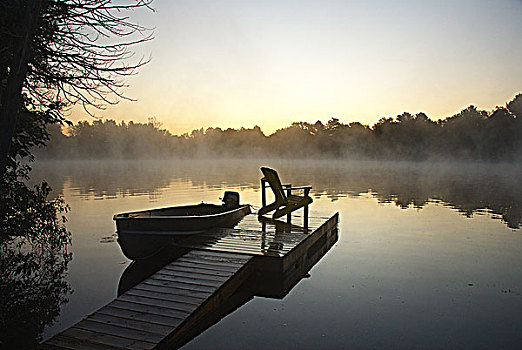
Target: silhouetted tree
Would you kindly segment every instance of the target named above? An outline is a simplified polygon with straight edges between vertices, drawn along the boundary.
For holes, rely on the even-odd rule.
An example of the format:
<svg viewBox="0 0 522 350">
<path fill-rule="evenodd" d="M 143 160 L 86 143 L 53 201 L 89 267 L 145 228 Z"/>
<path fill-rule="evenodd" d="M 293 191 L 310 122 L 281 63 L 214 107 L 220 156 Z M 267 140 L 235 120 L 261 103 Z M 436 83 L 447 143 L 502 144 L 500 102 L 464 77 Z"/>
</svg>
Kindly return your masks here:
<svg viewBox="0 0 522 350">
<path fill-rule="evenodd" d="M 70 287 L 65 278 L 71 256 L 67 248 L 70 241 L 70 235 L 65 226 L 65 218 L 58 215 L 68 210 L 62 198 L 49 199 L 50 188 L 45 182 L 30 189 L 26 182 L 31 167 L 21 162 L 34 158 L 30 148 L 43 145 L 50 137 L 46 125 L 54 117 L 43 111 L 28 111 L 22 106 L 8 156 L 6 171 L 2 175 L 0 193 L 0 268 L 2 272 L 0 279 L 0 348 L 24 349 L 34 348 L 40 339 L 45 326 L 51 324 L 59 313 L 61 304 L 66 301 Z"/>
<path fill-rule="evenodd" d="M 508 102 L 506 106 L 508 110 L 518 118 L 522 118 L 522 93 L 515 95 L 514 99 L 509 102 Z"/>
<path fill-rule="evenodd" d="M 132 74 L 146 62 L 142 59 L 130 64 L 131 53 L 128 48 L 137 43 L 149 40 L 150 36 L 135 36 L 144 32 L 145 28 L 132 22 L 122 14 L 125 10 L 148 7 L 151 0 L 145 0 L 128 3 L 105 0 L 5 0 L 0 3 L 0 41 L 1 45 L 0 60 L 0 175 L 4 172 L 11 140 L 16 130 L 18 113 L 24 108 L 28 111 L 41 111 L 50 116 L 57 113 L 59 122 L 64 120 L 58 112 L 65 106 L 79 102 L 85 106 L 101 107 L 104 103 L 115 104 L 114 97 L 123 97 L 118 90 L 125 85 L 120 77 Z M 55 122 L 57 117 L 53 116 L 47 123 Z M 29 97 L 22 98 L 22 93 Z"/>
<path fill-rule="evenodd" d="M 71 138 L 57 138 L 69 143 L 78 157 L 112 157 L 121 158 L 166 156 L 185 157 L 271 157 L 406 160 L 420 161 L 431 160 L 515 161 L 521 159 L 522 141 L 522 120 L 505 108 L 498 108 L 490 113 L 479 110 L 474 106 L 469 106 L 458 113 L 443 120 L 433 121 L 424 113 L 413 114 L 405 112 L 393 118 L 382 118 L 371 127 L 357 122 L 344 124 L 337 118 L 332 118 L 325 123 L 294 122 L 288 127 L 280 129 L 267 137 L 259 127 L 234 129 L 202 128 L 180 136 L 176 136 L 161 128 L 161 123 L 151 120 L 146 124 L 129 122 L 118 124 L 112 120 L 77 123 L 70 130 Z"/>
<path fill-rule="evenodd" d="M 520 139 L 520 132 L 517 136 L 517 122 L 516 117 L 505 108 L 499 107 L 486 119 L 484 131 L 485 130 L 484 138 L 487 149 L 486 158 L 494 161 L 505 160 L 509 161 L 513 159 L 517 139 Z"/>
<path fill-rule="evenodd" d="M 448 154 L 463 158 L 477 159 L 481 159 L 485 153 L 484 134 L 487 115 L 486 111 L 479 111 L 475 106 L 471 105 L 457 114 L 441 122 L 442 129 L 439 135 L 439 147 L 436 151 L 441 154 Z"/>
</svg>

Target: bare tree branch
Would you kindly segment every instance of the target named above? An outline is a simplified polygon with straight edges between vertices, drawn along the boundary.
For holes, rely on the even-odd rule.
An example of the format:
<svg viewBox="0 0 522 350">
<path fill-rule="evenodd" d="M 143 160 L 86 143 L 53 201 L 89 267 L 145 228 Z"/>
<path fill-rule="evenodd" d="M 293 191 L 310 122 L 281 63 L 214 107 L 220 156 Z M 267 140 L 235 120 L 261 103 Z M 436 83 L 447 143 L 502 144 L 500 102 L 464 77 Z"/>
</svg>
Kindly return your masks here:
<svg viewBox="0 0 522 350">
<path fill-rule="evenodd" d="M 1 0 L 0 5 L 0 104 L 1 124 L 4 132 L 0 135 L 2 164 L 0 171 L 4 171 L 6 156 L 15 127 L 17 111 L 22 107 L 21 103 L 30 103 L 30 109 L 42 111 L 59 108 L 65 108 L 74 104 L 81 103 L 88 114 L 93 115 L 89 108 L 101 109 L 108 105 L 116 104 L 121 99 L 133 100 L 123 94 L 122 90 L 126 85 L 123 78 L 136 74 L 137 69 L 148 63 L 150 58 L 136 58 L 131 48 L 136 45 L 153 40 L 152 30 L 134 22 L 131 16 L 134 10 L 151 9 L 151 0 L 55 0 Z M 19 95 L 23 93 L 29 97 L 22 101 Z"/>
</svg>

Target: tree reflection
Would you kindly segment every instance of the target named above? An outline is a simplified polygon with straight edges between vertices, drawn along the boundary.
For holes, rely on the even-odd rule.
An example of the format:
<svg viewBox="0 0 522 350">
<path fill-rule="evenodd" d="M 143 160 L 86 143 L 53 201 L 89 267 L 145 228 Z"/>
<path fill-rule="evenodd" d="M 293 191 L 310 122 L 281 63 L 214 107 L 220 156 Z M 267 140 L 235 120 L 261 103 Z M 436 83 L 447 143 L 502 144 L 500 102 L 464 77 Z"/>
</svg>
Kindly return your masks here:
<svg viewBox="0 0 522 350">
<path fill-rule="evenodd" d="M 51 324 L 59 314 L 61 304 L 67 301 L 67 295 L 71 292 L 71 288 L 65 278 L 71 255 L 67 249 L 70 239 L 70 234 L 65 227 L 65 218 L 57 219 L 57 213 L 66 211 L 67 207 L 62 199 L 46 200 L 51 189 L 45 182 L 31 190 L 19 177 L 20 173 L 14 174 L 10 172 L 5 176 L 0 193 L 2 200 L 0 206 L 0 269 L 2 273 L 0 279 L 0 348 L 24 349 L 35 347 L 41 339 L 44 327 Z"/>
<path fill-rule="evenodd" d="M 316 197 L 325 197 L 333 201 L 346 197 L 352 197 L 369 193 L 381 203 L 393 203 L 401 208 L 423 208 L 429 203 L 441 203 L 457 210 L 464 215 L 470 216 L 479 211 L 485 211 L 499 216 L 510 228 L 519 229 L 522 222 L 522 182 L 519 165 L 511 164 L 497 165 L 470 163 L 419 162 L 335 161 L 310 161 L 221 159 L 217 160 L 171 161 L 146 161 L 137 162 L 127 161 L 111 162 L 65 162 L 60 167 L 54 162 L 42 162 L 37 170 L 54 180 L 53 187 L 59 190 L 66 181 L 82 196 L 91 194 L 95 197 L 118 197 L 147 195 L 151 197 L 162 196 L 165 190 L 174 183 L 182 183 L 189 187 L 205 189 L 248 188 L 259 190 L 260 165 L 270 165 L 294 183 L 304 183 L 312 185 L 312 194 Z"/>
</svg>

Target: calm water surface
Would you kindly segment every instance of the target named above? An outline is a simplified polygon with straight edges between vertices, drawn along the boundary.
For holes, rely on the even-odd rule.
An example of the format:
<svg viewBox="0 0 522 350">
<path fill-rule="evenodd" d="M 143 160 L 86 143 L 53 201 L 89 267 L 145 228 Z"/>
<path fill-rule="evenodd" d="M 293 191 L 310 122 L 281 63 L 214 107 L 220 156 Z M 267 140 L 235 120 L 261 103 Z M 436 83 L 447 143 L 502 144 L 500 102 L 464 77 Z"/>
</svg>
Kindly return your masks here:
<svg viewBox="0 0 522 350">
<path fill-rule="evenodd" d="M 45 339 L 70 326 L 115 298 L 120 276 L 130 262 L 121 252 L 116 240 L 112 216 L 119 212 L 204 201 L 218 203 L 224 189 L 240 191 L 242 201 L 260 207 L 259 166 L 266 165 L 277 168 L 284 182 L 300 185 L 311 184 L 313 197 L 312 214 L 329 215 L 340 211 L 339 241 L 311 271 L 311 277 L 300 281 L 283 300 L 256 297 L 187 344 L 186 349 L 233 348 L 284 348 L 288 349 L 351 348 L 515 348 L 522 346 L 522 233 L 520 229 L 522 206 L 521 168 L 513 165 L 463 165 L 359 162 L 219 161 L 202 161 L 54 162 L 35 164 L 34 177 L 47 180 L 72 208 L 68 216 L 68 227 L 72 234 L 73 259 L 69 266 L 69 281 L 74 290 L 55 324 L 46 329 Z"/>
</svg>

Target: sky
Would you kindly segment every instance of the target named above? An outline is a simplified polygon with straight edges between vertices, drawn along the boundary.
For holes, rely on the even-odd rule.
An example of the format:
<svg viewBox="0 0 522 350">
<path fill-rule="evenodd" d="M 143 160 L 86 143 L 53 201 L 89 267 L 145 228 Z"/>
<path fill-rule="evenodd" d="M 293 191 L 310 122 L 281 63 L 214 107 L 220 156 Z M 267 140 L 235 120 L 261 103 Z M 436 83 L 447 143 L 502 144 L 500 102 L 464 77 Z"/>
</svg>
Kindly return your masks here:
<svg viewBox="0 0 522 350">
<path fill-rule="evenodd" d="M 489 111 L 506 103 L 522 90 L 522 0 L 347 1 L 277 0 L 249 1 L 154 0 L 153 11 L 137 11 L 131 17 L 139 23 L 154 28 L 154 40 L 135 48 L 136 55 L 150 57 L 151 61 L 134 76 L 126 80 L 129 87 L 122 92 L 137 102 L 123 101 L 102 111 L 95 111 L 96 117 L 145 123 L 149 117 L 154 117 L 173 133 L 180 134 L 196 129 L 209 127 L 234 128 L 259 126 L 267 135 L 296 121 L 326 121 L 334 116 L 345 123 L 356 122 L 372 125 L 382 117 L 393 117 L 405 111 L 412 113 L 424 112 L 433 120 L 451 116 L 471 104 Z M 93 119 L 80 108 L 74 108 L 67 117 L 73 121 Z"/>
</svg>

